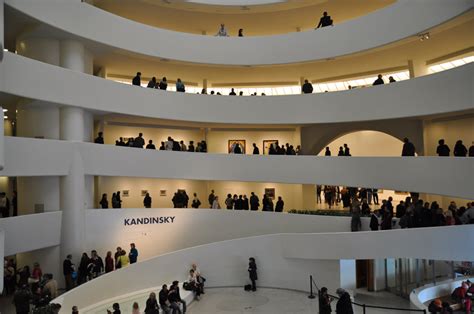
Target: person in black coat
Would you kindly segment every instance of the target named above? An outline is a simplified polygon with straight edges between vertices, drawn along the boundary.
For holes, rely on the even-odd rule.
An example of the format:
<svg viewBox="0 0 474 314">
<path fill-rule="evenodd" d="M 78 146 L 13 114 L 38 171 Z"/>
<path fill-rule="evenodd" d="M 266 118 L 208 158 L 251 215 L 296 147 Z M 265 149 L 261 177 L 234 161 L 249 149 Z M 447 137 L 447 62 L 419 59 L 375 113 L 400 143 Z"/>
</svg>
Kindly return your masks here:
<svg viewBox="0 0 474 314">
<path fill-rule="evenodd" d="M 383 85 L 384 83 L 384 81 L 381 74 L 379 74 L 377 78 L 373 83 L 373 86 L 379 85 Z"/>
<path fill-rule="evenodd" d="M 242 209 L 245 210 L 249 210 L 249 200 L 245 194 L 243 197 Z"/>
<path fill-rule="evenodd" d="M 141 72 L 137 72 L 136 76 L 132 79 L 132 85 L 139 86 L 141 86 Z"/>
<path fill-rule="evenodd" d="M 259 201 L 258 197 L 253 193 L 255 192 L 251 192 L 250 203 L 250 209 L 253 211 L 257 211 L 259 207 Z"/>
<path fill-rule="evenodd" d="M 258 280 L 257 271 L 257 266 L 254 258 L 250 256 L 249 261 L 248 271 L 249 273 L 249 277 L 252 283 L 252 291 L 256 291 L 256 280 Z"/>
<path fill-rule="evenodd" d="M 326 147 L 325 154 L 325 156 L 331 156 L 331 152 L 329 147 Z"/>
<path fill-rule="evenodd" d="M 257 144 L 253 143 L 253 154 L 255 155 L 259 155 L 259 148 L 255 145 Z"/>
<path fill-rule="evenodd" d="M 445 144 L 445 140 L 444 139 L 440 139 L 438 142 L 439 144 L 437 148 L 437 152 L 438 156 L 448 156 L 450 155 L 450 151 L 449 147 Z"/>
<path fill-rule="evenodd" d="M 333 19 L 332 21 L 331 16 L 329 16 L 327 12 L 323 12 L 323 16 L 321 17 L 319 22 L 316 28 L 325 27 L 333 25 Z"/>
<path fill-rule="evenodd" d="M 65 278 L 66 287 L 66 291 L 67 291 L 71 290 L 74 286 L 74 281 L 72 275 L 74 271 L 74 265 L 72 262 L 72 256 L 70 253 L 65 260 L 63 262 L 63 274 Z"/>
<path fill-rule="evenodd" d="M 144 313 L 147 314 L 159 314 L 159 308 L 158 303 L 156 298 L 156 294 L 153 292 L 151 292 L 146 302 L 146 307 Z"/>
<path fill-rule="evenodd" d="M 322 287 L 320 291 L 319 292 L 319 313 L 322 314 L 329 314 L 332 312 L 331 303 L 333 300 L 328 294 L 328 290 L 326 287 Z"/>
<path fill-rule="evenodd" d="M 338 301 L 336 305 L 336 313 L 341 314 L 354 314 L 353 310 L 350 296 L 348 292 L 341 288 L 337 288 L 336 292 L 340 299 Z"/>
<path fill-rule="evenodd" d="M 351 156 L 350 151 L 350 149 L 347 144 L 344 144 L 344 156 Z"/>
<path fill-rule="evenodd" d="M 275 212 L 282 212 L 284 208 L 284 203 L 280 195 L 278 198 L 278 199 L 277 203 L 276 201 Z"/>
<path fill-rule="evenodd" d="M 379 229 L 379 225 L 378 214 L 379 212 L 377 210 L 372 213 L 370 223 L 370 229 L 373 231 L 378 231 Z"/>
<path fill-rule="evenodd" d="M 462 140 L 458 140 L 455 145 L 453 153 L 455 157 L 466 157 L 468 152 L 466 146 L 464 146 Z"/>
<path fill-rule="evenodd" d="M 103 132 L 99 132 L 98 135 L 98 136 L 94 141 L 94 143 L 99 144 L 104 144 Z"/>
<path fill-rule="evenodd" d="M 402 151 L 402 156 L 415 156 L 415 146 L 410 142 L 408 138 L 404 138 L 404 143 Z"/>
<path fill-rule="evenodd" d="M 302 86 L 302 92 L 305 94 L 311 94 L 313 91 L 313 87 L 311 83 L 306 79 L 304 82 L 304 84 Z"/>
</svg>

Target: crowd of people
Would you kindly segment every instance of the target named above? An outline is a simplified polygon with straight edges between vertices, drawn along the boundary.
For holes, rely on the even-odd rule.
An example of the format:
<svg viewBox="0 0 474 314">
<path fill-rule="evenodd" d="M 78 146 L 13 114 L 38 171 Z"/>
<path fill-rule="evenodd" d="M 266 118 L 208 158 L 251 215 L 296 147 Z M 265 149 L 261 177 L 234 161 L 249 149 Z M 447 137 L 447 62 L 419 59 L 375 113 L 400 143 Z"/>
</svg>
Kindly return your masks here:
<svg viewBox="0 0 474 314">
<path fill-rule="evenodd" d="M 237 196 L 237 194 L 227 194 L 227 198 L 225 199 L 224 204 L 225 208 L 229 210 L 245 210 L 258 211 L 260 207 L 260 200 L 257 195 L 252 191 L 249 198 L 247 198 L 247 195 L 241 195 Z M 281 196 L 279 195 L 275 205 L 273 201 L 273 198 L 266 194 L 262 195 L 262 211 L 283 212 L 284 208 L 284 202 Z M 216 194 L 214 190 L 212 190 L 208 197 L 209 206 L 213 209 L 219 209 L 223 208 L 220 203 L 219 198 Z"/>
<path fill-rule="evenodd" d="M 28 265 L 18 268 L 14 259 L 5 259 L 4 264 L 4 286 L 3 295 L 13 295 L 12 301 L 16 308 L 17 313 L 22 314 L 31 313 L 31 307 L 33 307 L 33 313 L 39 313 L 38 311 L 45 308 L 59 310 L 55 305 L 51 305 L 49 302 L 58 296 L 58 283 L 51 273 L 44 273 L 39 263 L 35 262 L 32 268 Z"/>
<path fill-rule="evenodd" d="M 183 140 L 179 141 L 175 140 L 169 136 L 166 141 L 162 141 L 158 150 L 176 151 L 193 152 L 200 152 L 207 153 L 207 143 L 203 140 L 195 145 L 194 141 L 190 141 L 188 145 L 185 144 Z M 152 140 L 149 140 L 147 145 L 145 147 L 145 140 L 143 137 L 143 133 L 139 133 L 137 137 L 134 138 L 132 137 L 125 139 L 122 137 L 115 141 L 115 146 L 142 148 L 153 150 L 157 149 L 155 145 Z M 97 137 L 95 138 L 94 143 L 99 144 L 104 144 L 103 132 L 99 132 Z"/>
</svg>

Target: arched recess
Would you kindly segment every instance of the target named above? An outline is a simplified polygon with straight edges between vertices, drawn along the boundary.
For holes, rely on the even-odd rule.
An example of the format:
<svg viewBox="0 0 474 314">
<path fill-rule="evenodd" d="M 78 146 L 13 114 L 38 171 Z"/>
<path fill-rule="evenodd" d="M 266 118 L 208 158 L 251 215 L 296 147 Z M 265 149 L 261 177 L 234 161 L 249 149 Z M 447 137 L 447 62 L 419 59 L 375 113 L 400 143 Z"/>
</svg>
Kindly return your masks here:
<svg viewBox="0 0 474 314">
<path fill-rule="evenodd" d="M 339 147 L 342 147 L 344 143 L 348 144 L 352 156 L 371 157 L 399 156 L 403 145 L 403 141 L 391 135 L 384 132 L 371 130 L 360 130 L 343 134 L 331 140 L 332 141 L 325 145 L 331 149 L 332 156 L 337 156 Z M 325 156 L 325 148 L 324 146 L 318 154 L 318 156 Z"/>
<path fill-rule="evenodd" d="M 392 120 L 346 123 L 321 124 L 306 126 L 301 128 L 301 141 L 302 153 L 305 155 L 316 155 L 330 143 L 334 140 L 346 134 L 364 130 L 377 131 L 390 135 L 400 140 L 407 137 L 415 144 L 417 155 L 424 155 L 423 128 L 423 122 L 420 120 L 401 120 L 396 119 Z M 332 151 L 333 155 L 337 155 L 337 151 Z"/>
</svg>

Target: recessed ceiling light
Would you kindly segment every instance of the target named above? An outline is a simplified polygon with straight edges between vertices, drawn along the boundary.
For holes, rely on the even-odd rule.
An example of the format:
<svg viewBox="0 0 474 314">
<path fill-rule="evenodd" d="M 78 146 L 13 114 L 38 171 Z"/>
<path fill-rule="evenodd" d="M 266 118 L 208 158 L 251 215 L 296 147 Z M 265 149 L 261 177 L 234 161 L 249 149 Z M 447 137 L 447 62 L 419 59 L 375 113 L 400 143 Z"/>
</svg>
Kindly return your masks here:
<svg viewBox="0 0 474 314">
<path fill-rule="evenodd" d="M 4 48 L 3 50 L 7 52 L 8 52 L 8 49 Z"/>
<path fill-rule="evenodd" d="M 8 116 L 4 115 L 4 119 L 8 119 Z"/>
<path fill-rule="evenodd" d="M 3 109 L 3 112 L 7 112 L 9 110 L 7 109 Z"/>
</svg>

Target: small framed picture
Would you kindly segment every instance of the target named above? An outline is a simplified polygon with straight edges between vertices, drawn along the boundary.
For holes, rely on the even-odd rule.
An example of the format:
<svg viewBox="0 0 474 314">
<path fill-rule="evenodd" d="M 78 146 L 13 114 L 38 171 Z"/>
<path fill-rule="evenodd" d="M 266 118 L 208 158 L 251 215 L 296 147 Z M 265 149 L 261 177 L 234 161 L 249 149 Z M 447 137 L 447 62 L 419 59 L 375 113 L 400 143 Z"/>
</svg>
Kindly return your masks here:
<svg viewBox="0 0 474 314">
<path fill-rule="evenodd" d="M 167 190 L 160 190 L 160 196 L 164 197 L 165 196 L 167 195 Z"/>
<path fill-rule="evenodd" d="M 239 146 L 241 150 L 241 153 L 244 154 L 246 153 L 246 140 L 228 140 L 228 152 L 229 154 L 234 153 L 236 147 Z"/>
<path fill-rule="evenodd" d="M 275 188 L 265 188 L 265 195 L 270 198 L 273 199 L 275 199 Z"/>
<path fill-rule="evenodd" d="M 122 192 L 122 196 L 125 197 L 129 197 L 129 190 L 123 190 Z"/>
<path fill-rule="evenodd" d="M 279 144 L 278 140 L 263 140 L 263 154 L 268 155 L 271 146 L 272 144 L 275 150 L 277 145 Z"/>
<path fill-rule="evenodd" d="M 146 195 L 148 192 L 148 190 L 141 190 L 141 196 L 146 196 Z"/>
</svg>

